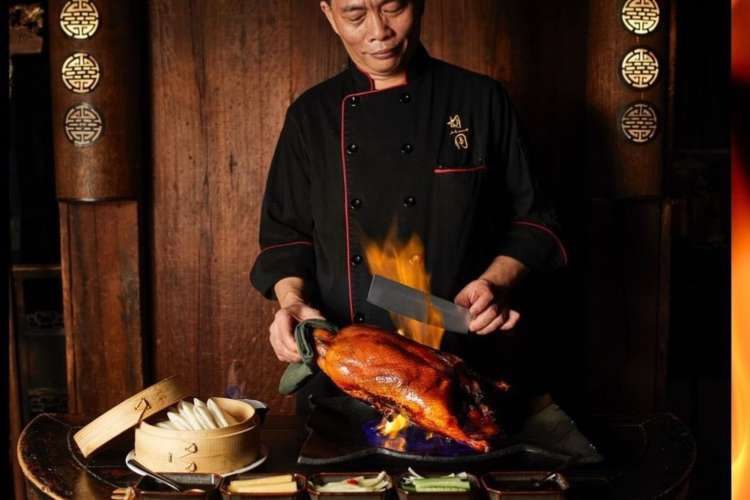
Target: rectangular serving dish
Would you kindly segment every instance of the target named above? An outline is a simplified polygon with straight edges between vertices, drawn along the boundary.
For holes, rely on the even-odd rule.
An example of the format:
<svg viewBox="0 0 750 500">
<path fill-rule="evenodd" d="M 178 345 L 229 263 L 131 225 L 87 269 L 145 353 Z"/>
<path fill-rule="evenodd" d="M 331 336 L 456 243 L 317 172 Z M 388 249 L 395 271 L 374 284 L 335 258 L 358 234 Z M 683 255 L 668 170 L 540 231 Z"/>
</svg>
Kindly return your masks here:
<svg viewBox="0 0 750 500">
<path fill-rule="evenodd" d="M 499 471 L 484 473 L 481 478 L 481 483 L 491 500 L 565 500 L 565 493 L 556 482 L 548 482 L 540 487 L 535 487 L 534 483 L 544 480 L 552 471 Z"/>
<path fill-rule="evenodd" d="M 186 489 L 197 488 L 205 490 L 205 493 L 191 492 L 177 492 L 147 476 L 142 477 L 135 486 L 137 498 L 147 500 L 183 498 L 200 499 L 215 499 L 218 488 L 223 478 L 216 474 L 194 473 L 164 473 L 163 475 L 174 481 Z"/>
<path fill-rule="evenodd" d="M 390 498 L 390 494 L 393 489 L 393 478 L 389 475 L 385 475 L 390 483 L 390 487 L 381 492 L 343 492 L 339 493 L 331 492 L 317 492 L 314 487 L 315 484 L 325 484 L 331 482 L 339 481 L 353 477 L 362 476 L 369 478 L 377 476 L 380 472 L 351 472 L 347 473 L 319 473 L 308 477 L 306 485 L 306 490 L 311 500 L 323 500 L 327 499 L 338 500 L 385 500 Z"/>
<path fill-rule="evenodd" d="M 467 474 L 471 487 L 470 491 L 464 492 L 447 491 L 445 492 L 411 492 L 402 488 L 402 478 L 409 473 L 404 473 L 399 475 L 395 479 L 394 488 L 396 489 L 399 500 L 419 499 L 424 500 L 435 498 L 441 500 L 469 500 L 483 498 L 482 493 L 482 487 L 479 478 L 472 474 Z M 442 473 L 440 474 L 432 474 L 424 475 L 424 477 L 435 477 L 447 474 Z"/>
<path fill-rule="evenodd" d="M 296 493 L 289 494 L 287 493 L 236 493 L 230 492 L 228 488 L 230 483 L 234 480 L 255 479 L 265 477 L 278 475 L 278 473 L 257 473 L 255 474 L 243 474 L 225 477 L 219 488 L 222 500 L 236 500 L 246 498 L 251 498 L 257 500 L 299 500 L 303 498 L 307 479 L 304 475 L 294 473 L 293 476 L 297 484 L 298 489 Z"/>
</svg>

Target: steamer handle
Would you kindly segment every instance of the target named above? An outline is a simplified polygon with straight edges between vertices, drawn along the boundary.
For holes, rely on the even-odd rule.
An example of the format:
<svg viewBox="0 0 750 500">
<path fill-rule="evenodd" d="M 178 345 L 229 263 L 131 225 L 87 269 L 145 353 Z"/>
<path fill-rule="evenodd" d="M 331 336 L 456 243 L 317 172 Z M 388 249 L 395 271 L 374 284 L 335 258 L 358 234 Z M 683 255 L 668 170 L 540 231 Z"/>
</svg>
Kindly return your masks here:
<svg viewBox="0 0 750 500">
<path fill-rule="evenodd" d="M 198 449 L 197 445 L 198 444 L 190 442 L 192 443 L 188 443 L 188 444 L 184 449 L 187 453 L 183 455 L 182 455 L 178 458 L 183 458 L 189 456 L 189 455 L 197 453 Z"/>
<path fill-rule="evenodd" d="M 149 403 L 145 398 L 141 398 L 138 403 L 134 408 L 135 412 L 140 410 L 140 414 L 138 418 L 138 423 L 139 423 L 143 420 L 144 414 L 152 407 Z"/>
</svg>

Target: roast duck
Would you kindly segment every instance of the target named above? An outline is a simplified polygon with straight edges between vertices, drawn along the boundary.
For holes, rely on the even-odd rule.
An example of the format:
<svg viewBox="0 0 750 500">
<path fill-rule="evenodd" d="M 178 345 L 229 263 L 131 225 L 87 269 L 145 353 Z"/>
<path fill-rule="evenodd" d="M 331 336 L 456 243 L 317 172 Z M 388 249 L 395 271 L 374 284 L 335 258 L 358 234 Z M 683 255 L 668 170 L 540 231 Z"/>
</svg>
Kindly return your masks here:
<svg viewBox="0 0 750 500">
<path fill-rule="evenodd" d="M 492 442 L 501 436 L 501 427 L 495 414 L 493 401 L 508 390 L 507 384 L 485 379 L 474 372 L 457 356 L 436 350 L 389 331 L 366 325 L 351 325 L 335 333 L 322 329 L 313 329 L 318 366 L 344 392 L 371 405 L 386 416 L 401 414 L 426 431 L 451 438 L 480 452 L 490 451 Z"/>
</svg>

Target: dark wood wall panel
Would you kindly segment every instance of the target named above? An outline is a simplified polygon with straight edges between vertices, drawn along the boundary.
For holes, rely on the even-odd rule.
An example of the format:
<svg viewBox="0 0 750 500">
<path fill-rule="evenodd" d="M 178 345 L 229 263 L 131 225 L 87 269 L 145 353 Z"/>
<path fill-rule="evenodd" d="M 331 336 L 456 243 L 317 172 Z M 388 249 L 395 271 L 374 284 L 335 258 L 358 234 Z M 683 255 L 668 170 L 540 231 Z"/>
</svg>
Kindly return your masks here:
<svg viewBox="0 0 750 500">
<path fill-rule="evenodd" d="M 586 283 L 589 291 L 586 295 L 584 313 L 587 334 L 583 339 L 586 352 L 586 361 L 588 406 L 598 412 L 648 413 L 659 407 L 659 400 L 663 391 L 665 348 L 663 344 L 666 300 L 663 296 L 669 265 L 661 257 L 668 248 L 670 214 L 668 205 L 659 200 L 628 200 L 612 201 L 599 199 L 592 202 L 590 229 L 588 236 Z"/>
<path fill-rule="evenodd" d="M 123 203 L 89 204 L 59 203 L 60 215 L 63 293 L 65 313 L 69 406 L 70 413 L 98 414 L 110 408 L 143 387 L 143 356 L 141 332 L 140 286 L 138 242 L 138 218 L 136 201 Z"/>
<path fill-rule="evenodd" d="M 260 398 L 270 402 L 276 412 L 292 412 L 294 400 L 277 396 L 277 383 L 284 366 L 275 359 L 267 339 L 267 330 L 274 312 L 273 304 L 261 298 L 249 285 L 248 273 L 257 251 L 258 217 L 267 171 L 289 103 L 304 90 L 341 69 L 346 60 L 315 2 L 257 1 L 190 2 L 161 0 L 150 3 L 152 33 L 154 182 L 153 233 L 155 372 L 157 379 L 177 372 L 188 378 L 196 393 L 206 396 L 220 394 Z"/>
<path fill-rule="evenodd" d="M 509 13 L 518 8 L 519 1 L 504 2 L 482 1 L 459 1 L 449 2 L 432 0 L 427 3 L 422 25 L 423 42 L 432 56 L 457 64 L 477 72 L 490 75 L 502 81 L 509 81 L 511 76 L 511 67 L 509 27 L 510 19 Z"/>
</svg>

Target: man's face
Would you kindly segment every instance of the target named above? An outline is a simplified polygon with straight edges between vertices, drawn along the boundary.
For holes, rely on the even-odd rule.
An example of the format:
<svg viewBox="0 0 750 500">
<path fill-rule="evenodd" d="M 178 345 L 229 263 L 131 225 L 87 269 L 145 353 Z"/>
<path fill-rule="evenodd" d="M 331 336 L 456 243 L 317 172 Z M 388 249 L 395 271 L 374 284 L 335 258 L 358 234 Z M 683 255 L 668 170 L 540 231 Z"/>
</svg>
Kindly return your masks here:
<svg viewBox="0 0 750 500">
<path fill-rule="evenodd" d="M 408 50 L 412 49 L 419 37 L 419 13 L 414 0 L 331 0 L 330 4 L 324 0 L 319 4 L 335 32 L 339 35 L 350 57 L 359 68 L 373 76 L 387 77 L 401 70 Z"/>
</svg>

